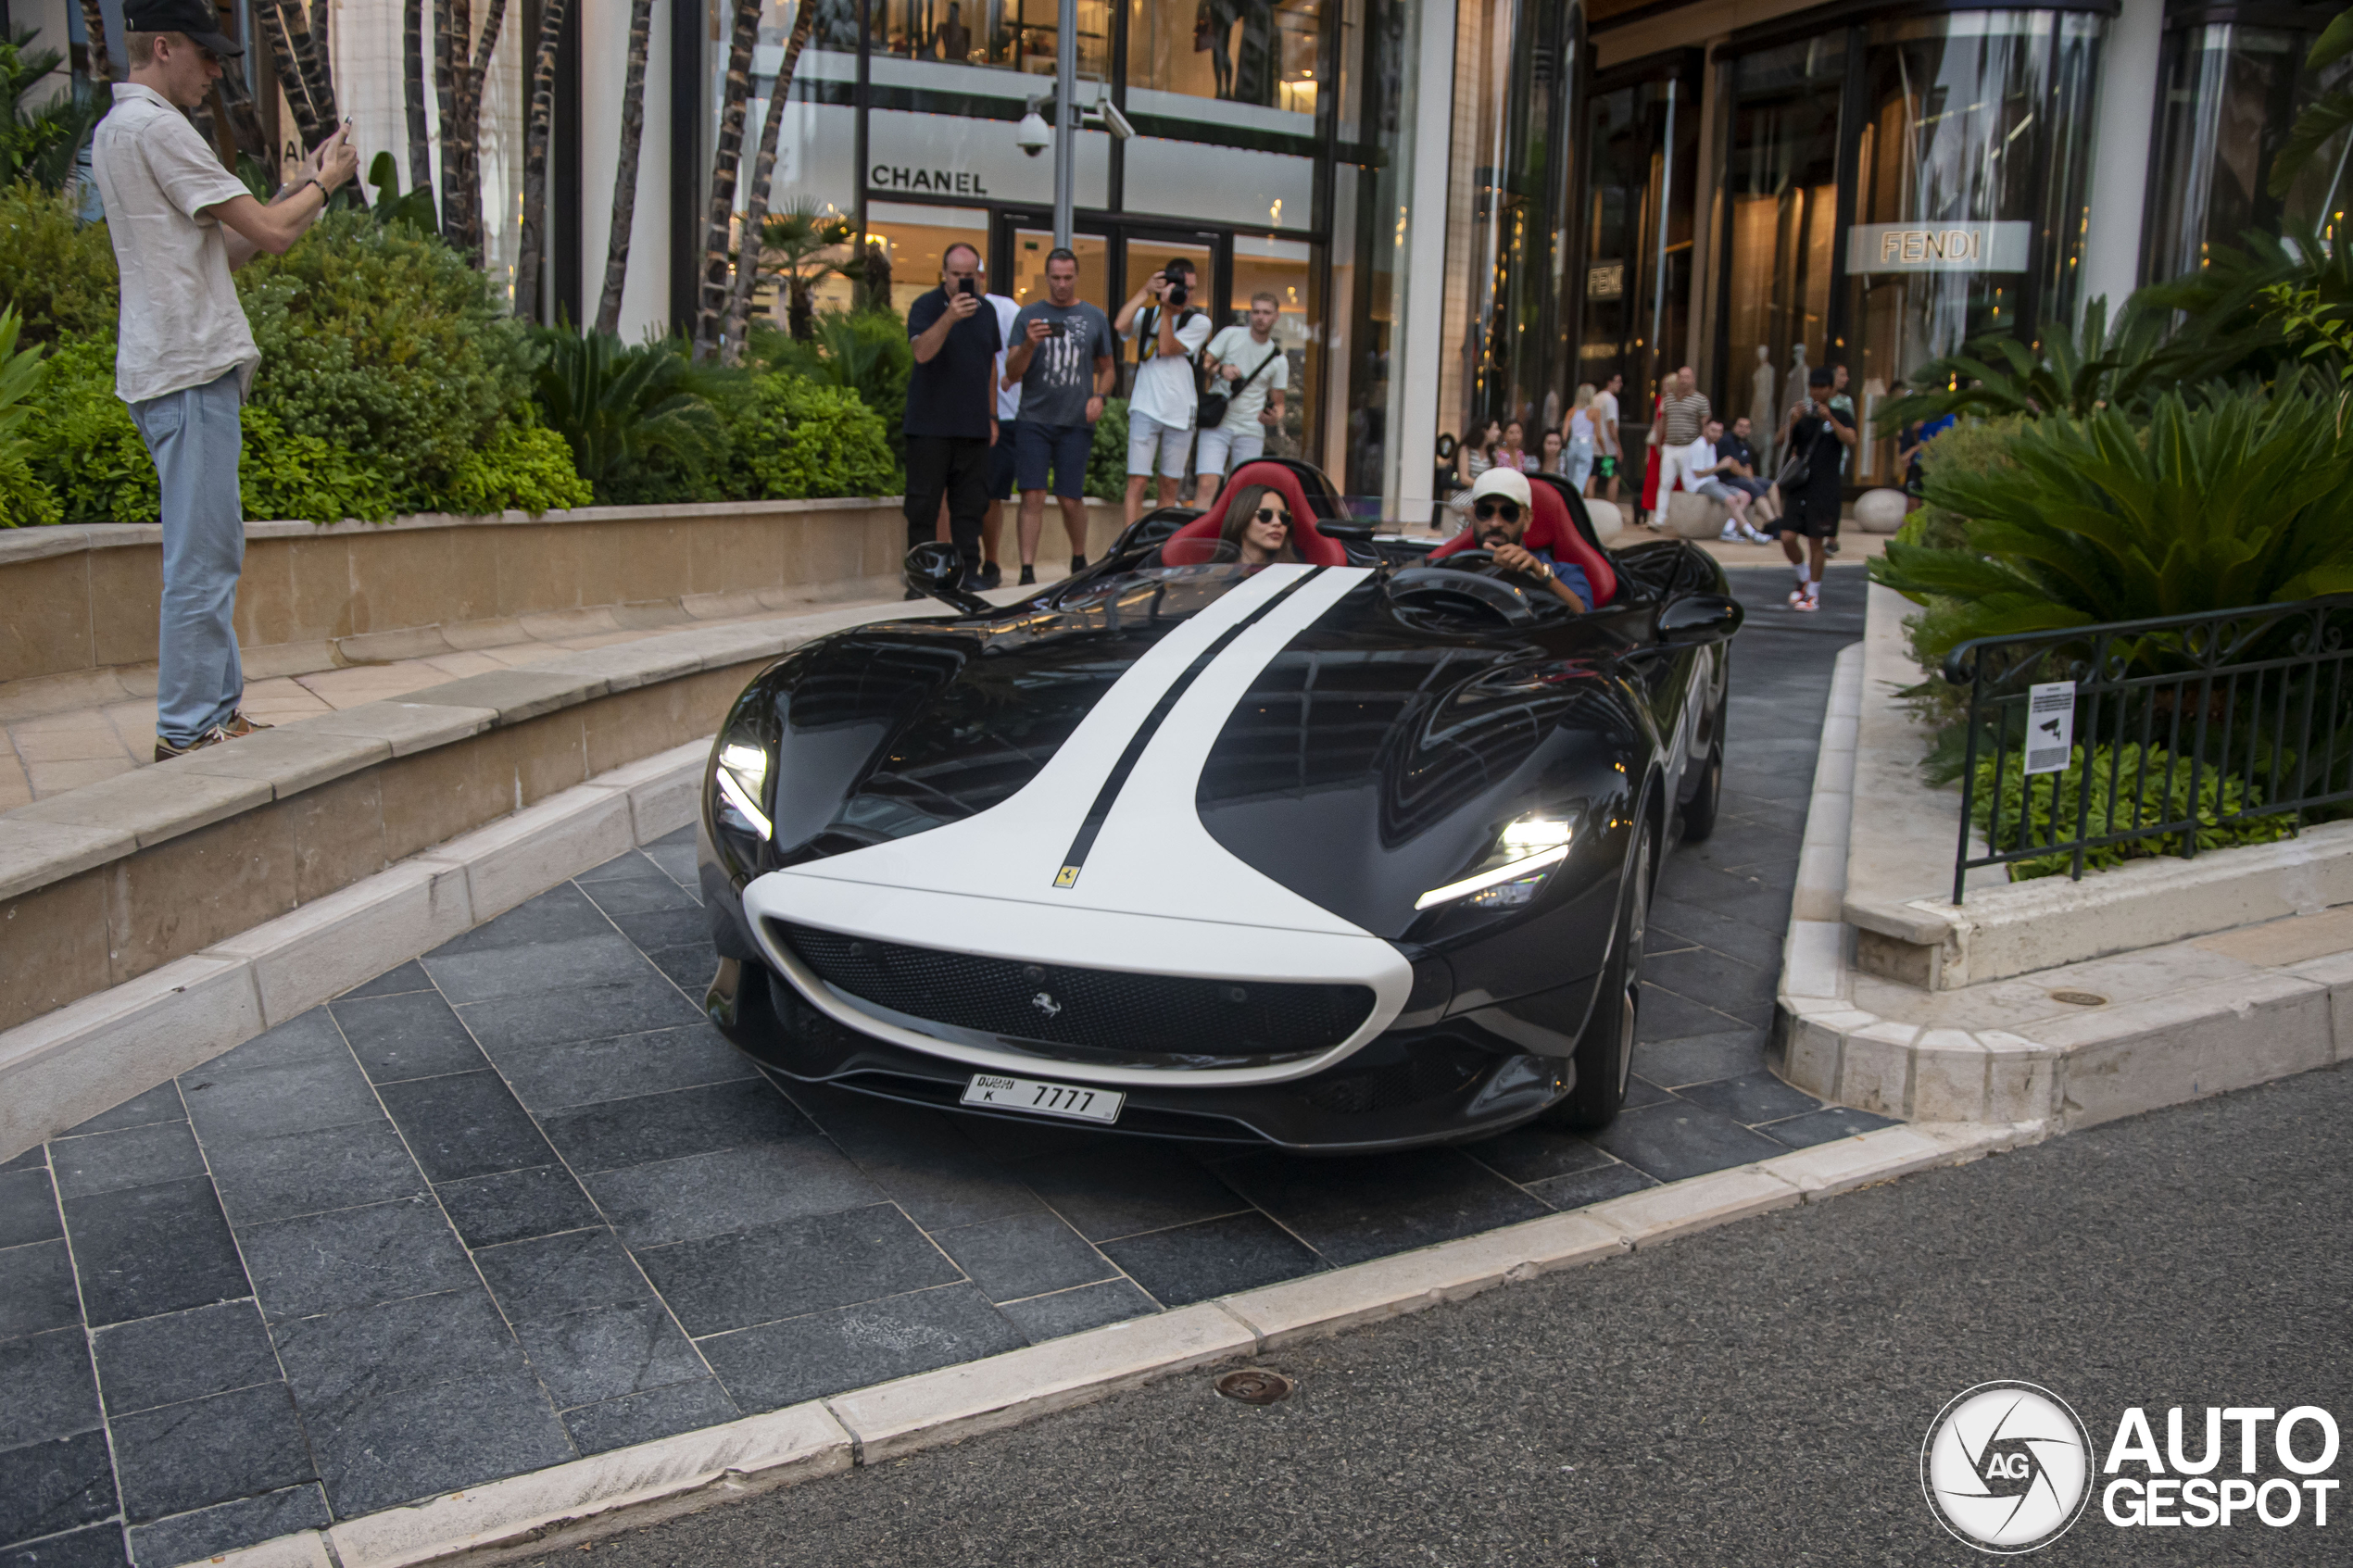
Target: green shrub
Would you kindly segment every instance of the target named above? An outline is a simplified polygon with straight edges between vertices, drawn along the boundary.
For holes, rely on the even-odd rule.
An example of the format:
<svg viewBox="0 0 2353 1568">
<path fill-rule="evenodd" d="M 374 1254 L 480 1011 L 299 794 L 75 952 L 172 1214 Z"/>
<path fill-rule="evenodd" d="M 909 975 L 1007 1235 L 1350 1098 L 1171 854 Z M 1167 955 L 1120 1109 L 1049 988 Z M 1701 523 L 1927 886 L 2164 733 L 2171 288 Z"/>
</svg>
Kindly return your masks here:
<svg viewBox="0 0 2353 1568">
<path fill-rule="evenodd" d="M 1998 441 L 1997 460 L 1942 461 L 1927 467 L 1924 490 L 1930 505 L 1966 521 L 1957 546 L 1892 542 L 1871 575 L 1925 605 L 1943 598 L 1954 608 L 1924 621 L 1914 650 L 1930 666 L 1965 639 L 2272 603 L 2353 589 L 2353 433 L 2339 429 L 2336 400 L 2302 375 L 2289 375 L 2269 392 L 2213 387 L 2195 413 L 2178 394 L 2157 398 L 2145 430 L 2108 408 L 2082 419 L 2057 414 L 2024 420 Z"/>
<path fill-rule="evenodd" d="M 532 420 L 527 407 L 524 419 L 502 423 L 491 441 L 477 453 L 470 454 L 452 479 L 443 500 L 446 508 L 464 515 L 493 515 L 512 508 L 537 516 L 548 511 L 589 505 L 594 499 L 593 489 L 576 471 L 571 447 L 560 435 Z"/>
<path fill-rule="evenodd" d="M 684 499 L 721 499 L 713 472 L 724 462 L 724 429 L 711 398 L 736 395 L 742 375 L 691 362 L 679 340 L 657 340 L 626 348 L 614 334 L 556 329 L 540 333 L 545 358 L 532 383 L 538 414 L 570 448 L 578 474 L 592 486 L 597 500 L 609 504 Z"/>
<path fill-rule="evenodd" d="M 1126 479 L 1126 453 L 1128 434 L 1128 405 L 1126 399 L 1108 398 L 1104 403 L 1102 414 L 1093 431 L 1085 489 L 1087 495 L 1106 500 L 1125 500 Z"/>
<path fill-rule="evenodd" d="M 158 488 L 152 461 L 126 408 L 115 394 L 115 342 L 110 331 L 103 335 L 65 341 L 46 358 L 33 399 L 41 409 L 41 437 L 31 461 L 34 474 L 52 488 L 61 506 L 61 521 L 71 523 L 156 521 Z"/>
<path fill-rule="evenodd" d="M 241 501 L 245 518 L 260 520 L 301 519 L 323 524 L 354 518 L 370 521 L 387 521 L 396 511 L 396 487 L 383 465 L 362 459 L 319 437 L 285 430 L 274 411 L 255 405 L 242 411 L 243 445 L 239 462 Z"/>
<path fill-rule="evenodd" d="M 43 375 L 38 347 L 18 348 L 22 321 L 14 308 L 0 308 L 0 528 L 53 523 L 59 520 L 59 505 L 53 490 L 33 474 L 30 462 L 34 447 L 23 431 L 40 410 L 31 399 Z"/>
<path fill-rule="evenodd" d="M 16 307 L 24 319 L 25 342 L 44 345 L 66 336 L 115 332 L 119 309 L 118 270 L 105 224 L 78 227 L 72 202 L 23 181 L 0 189 L 0 302 Z"/>
<path fill-rule="evenodd" d="M 733 400 L 725 420 L 731 468 L 744 497 L 784 498 L 887 495 L 902 486 L 881 419 L 853 393 L 842 387 L 817 384 L 784 371 L 756 376 L 746 395 Z"/>
<path fill-rule="evenodd" d="M 535 354 L 526 328 L 506 316 L 487 280 L 445 243 L 399 224 L 379 224 L 369 211 L 329 212 L 284 257 L 258 257 L 238 273 L 239 287 L 262 357 L 252 396 L 293 434 L 316 437 L 363 459 L 375 459 L 393 477 L 399 508 L 430 508 L 528 395 Z"/>
<path fill-rule="evenodd" d="M 880 419 L 895 461 L 903 463 L 905 393 L 914 362 L 903 319 L 887 308 L 825 312 L 815 318 L 813 341 L 798 342 L 770 329 L 753 335 L 750 358 L 761 368 L 796 374 L 819 384 L 839 387 L 854 393 Z"/>
<path fill-rule="evenodd" d="M 2093 836 L 2132 827 L 2136 822 L 2190 818 L 2191 759 L 2133 743 L 2116 749 L 2105 745 L 2095 748 L 2087 764 L 2084 746 L 2074 746 L 2068 767 L 2060 773 L 2023 778 L 2016 751 L 2009 756 L 1997 802 L 1994 786 L 1994 758 L 1985 756 L 1977 765 L 1971 816 L 1994 850 L 2014 849 L 2076 834 L 2079 817 Z M 2196 812 L 2197 850 L 2273 842 L 2293 834 L 2294 814 L 2259 816 L 2225 822 L 2220 820 L 2262 805 L 2261 791 L 2237 777 L 2222 776 L 2210 766 L 2198 771 Z M 2086 849 L 2085 869 L 2107 869 L 2132 859 L 2182 853 L 2183 834 L 2177 831 Z M 2013 882 L 2070 873 L 2072 850 L 2013 862 L 2008 870 Z"/>
</svg>

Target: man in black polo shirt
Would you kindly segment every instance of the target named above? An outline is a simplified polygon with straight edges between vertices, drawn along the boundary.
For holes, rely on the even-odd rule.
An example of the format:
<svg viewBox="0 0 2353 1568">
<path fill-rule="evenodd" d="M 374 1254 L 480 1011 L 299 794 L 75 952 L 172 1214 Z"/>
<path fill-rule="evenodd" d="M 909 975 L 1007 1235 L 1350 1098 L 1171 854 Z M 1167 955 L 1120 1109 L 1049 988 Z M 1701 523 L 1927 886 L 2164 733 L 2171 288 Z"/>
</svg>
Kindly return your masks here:
<svg viewBox="0 0 2353 1568">
<path fill-rule="evenodd" d="M 943 497 L 968 587 L 977 581 L 981 565 L 980 533 L 988 503 L 988 453 L 997 438 L 995 358 L 1003 345 L 996 310 L 986 307 L 978 278 L 979 256 L 974 246 L 961 242 L 950 245 L 943 258 L 941 289 L 921 295 L 909 309 L 907 322 L 914 363 L 907 388 L 903 430 L 906 437 L 907 484 L 904 505 L 910 547 L 934 538 Z"/>
</svg>

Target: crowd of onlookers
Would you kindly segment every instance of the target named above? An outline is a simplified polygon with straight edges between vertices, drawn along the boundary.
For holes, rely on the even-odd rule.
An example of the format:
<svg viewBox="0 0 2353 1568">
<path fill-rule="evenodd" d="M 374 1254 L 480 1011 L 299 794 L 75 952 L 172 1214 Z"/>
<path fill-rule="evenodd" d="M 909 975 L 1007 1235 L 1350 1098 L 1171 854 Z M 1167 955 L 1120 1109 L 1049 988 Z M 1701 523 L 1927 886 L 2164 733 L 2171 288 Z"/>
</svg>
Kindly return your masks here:
<svg viewBox="0 0 2353 1568">
<path fill-rule="evenodd" d="M 1220 328 L 1200 300 L 1194 266 L 1179 257 L 1150 275 L 1112 318 L 1079 297 L 1079 259 L 1058 246 L 1045 262 L 1046 297 L 1026 305 L 988 290 L 979 250 L 959 242 L 943 256 L 941 287 L 912 303 L 906 320 L 914 358 L 906 404 L 907 515 L 911 545 L 939 537 L 955 542 L 970 585 L 993 588 L 1003 581 L 999 551 L 1004 504 L 1018 495 L 1019 583 L 1034 583 L 1047 495 L 1056 497 L 1075 572 L 1087 565 L 1086 478 L 1095 429 L 1117 383 L 1123 352 L 1136 357 L 1127 408 L 1126 521 L 1142 516 L 1148 488 L 1157 484 L 1156 505 L 1172 506 L 1189 471 L 1194 475 L 1193 506 L 1208 508 L 1230 472 L 1265 453 L 1268 437 L 1281 427 L 1290 379 L 1289 355 L 1274 336 L 1280 303 L 1270 292 L 1252 296 L 1246 320 Z"/>
<path fill-rule="evenodd" d="M 1451 462 L 1452 509 L 1460 510 L 1485 473 L 1498 467 L 1559 476 L 1582 496 L 1621 504 L 1621 484 L 1639 485 L 1632 523 L 1655 530 L 1666 529 L 1674 495 L 1684 491 L 1724 507 L 1719 540 L 1770 545 L 1778 539 L 1797 580 L 1788 602 L 1798 610 L 1816 609 L 1827 555 L 1836 553 L 1845 477 L 1861 436 L 1843 364 L 1804 369 L 1805 395 L 1793 400 L 1773 432 L 1759 432 L 1746 414 L 1723 421 L 1686 365 L 1666 378 L 1653 402 L 1640 480 L 1626 471 L 1627 442 L 1622 423 L 1623 374 L 1579 385 L 1559 427 L 1543 429 L 1531 448 L 1521 420 L 1489 420 L 1475 437 L 1441 455 Z M 1895 462 L 1911 506 L 1919 506 L 1921 450 L 1953 420 L 1948 417 L 1907 427 L 1897 435 Z"/>
</svg>

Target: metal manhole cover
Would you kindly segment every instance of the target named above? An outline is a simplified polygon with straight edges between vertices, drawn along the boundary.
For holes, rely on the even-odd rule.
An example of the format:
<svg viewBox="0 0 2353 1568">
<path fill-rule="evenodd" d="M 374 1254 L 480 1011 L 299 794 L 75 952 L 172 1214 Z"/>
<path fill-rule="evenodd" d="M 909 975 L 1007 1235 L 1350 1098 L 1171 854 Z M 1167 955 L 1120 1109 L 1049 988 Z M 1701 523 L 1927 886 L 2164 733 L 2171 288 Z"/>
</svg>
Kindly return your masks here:
<svg viewBox="0 0 2353 1568">
<path fill-rule="evenodd" d="M 1246 1368 L 1225 1374 L 1215 1380 L 1214 1388 L 1221 1397 L 1254 1406 L 1266 1406 L 1287 1399 L 1294 1391 L 1295 1382 L 1285 1374 L 1268 1369 Z"/>
<path fill-rule="evenodd" d="M 2052 1000 L 2068 1005 L 2085 1007 L 2106 1006 L 2109 998 L 2102 995 L 2083 990 L 2063 989 L 2048 993 Z"/>
</svg>

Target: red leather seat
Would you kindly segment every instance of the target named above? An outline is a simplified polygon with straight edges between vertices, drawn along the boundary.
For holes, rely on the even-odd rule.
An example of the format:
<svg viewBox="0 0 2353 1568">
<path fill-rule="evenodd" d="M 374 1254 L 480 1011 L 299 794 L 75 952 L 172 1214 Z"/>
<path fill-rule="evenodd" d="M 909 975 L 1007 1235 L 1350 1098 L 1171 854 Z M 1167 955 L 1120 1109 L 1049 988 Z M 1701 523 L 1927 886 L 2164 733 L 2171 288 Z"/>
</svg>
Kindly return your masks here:
<svg viewBox="0 0 2353 1568">
<path fill-rule="evenodd" d="M 1203 564 L 1214 558 L 1230 500 L 1245 487 L 1262 483 L 1282 494 L 1290 511 L 1290 546 L 1303 563 L 1318 566 L 1346 566 L 1347 555 L 1341 545 L 1318 532 L 1305 492 L 1296 473 L 1281 463 L 1252 460 L 1237 469 L 1204 515 L 1183 526 L 1162 546 L 1161 559 L 1164 566 Z"/>
<path fill-rule="evenodd" d="M 1614 602 L 1617 589 L 1617 575 L 1604 554 L 1588 544 L 1576 527 L 1566 502 L 1548 483 L 1531 483 L 1533 515 L 1520 543 L 1529 550 L 1548 552 L 1555 561 L 1574 564 L 1582 570 L 1594 596 L 1592 608 L 1601 608 Z M 1435 550 L 1426 558 L 1434 561 L 1477 546 L 1475 524 Z"/>
</svg>

